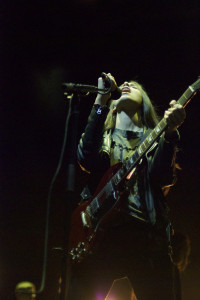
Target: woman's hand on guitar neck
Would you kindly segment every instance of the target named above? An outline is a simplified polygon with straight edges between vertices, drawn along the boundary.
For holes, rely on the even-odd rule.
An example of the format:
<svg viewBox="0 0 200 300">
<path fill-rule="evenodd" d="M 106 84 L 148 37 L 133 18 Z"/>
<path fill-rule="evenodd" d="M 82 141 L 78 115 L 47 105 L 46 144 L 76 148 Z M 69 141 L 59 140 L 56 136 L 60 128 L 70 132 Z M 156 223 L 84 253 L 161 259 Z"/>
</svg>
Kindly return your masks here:
<svg viewBox="0 0 200 300">
<path fill-rule="evenodd" d="M 184 121 L 186 117 L 186 113 L 185 110 L 182 105 L 181 105 L 174 100 L 173 99 L 170 103 L 170 107 L 169 109 L 165 111 L 164 118 L 166 119 L 168 127 L 167 128 L 165 132 L 165 135 L 166 139 L 170 138 L 177 129 Z"/>
</svg>

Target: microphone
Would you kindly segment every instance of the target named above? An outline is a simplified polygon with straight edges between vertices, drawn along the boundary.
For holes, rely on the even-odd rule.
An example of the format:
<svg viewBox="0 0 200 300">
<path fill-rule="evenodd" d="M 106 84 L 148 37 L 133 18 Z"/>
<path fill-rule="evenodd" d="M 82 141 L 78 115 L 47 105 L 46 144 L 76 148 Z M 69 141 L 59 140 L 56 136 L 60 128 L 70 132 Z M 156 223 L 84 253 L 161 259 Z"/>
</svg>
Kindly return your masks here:
<svg viewBox="0 0 200 300">
<path fill-rule="evenodd" d="M 114 91 L 111 91 L 111 97 L 114 101 L 115 100 L 120 98 L 122 93 L 120 87 L 119 89 L 118 85 Z M 104 80 L 105 84 L 105 86 L 109 88 L 110 90 L 112 85 L 112 80 L 110 78 L 106 73 L 102 72 L 101 75 Z"/>
<path fill-rule="evenodd" d="M 89 93 L 97 93 L 106 94 L 111 92 L 111 97 L 113 100 L 118 99 L 121 97 L 121 90 L 118 86 L 114 91 L 111 91 L 112 81 L 106 73 L 102 72 L 101 75 L 105 83 L 105 88 L 103 89 L 101 89 L 96 86 L 92 85 L 88 85 L 71 83 L 63 83 L 62 85 L 67 94 L 69 92 L 73 93 L 74 92 L 85 94 L 87 95 Z"/>
<path fill-rule="evenodd" d="M 107 93 L 108 89 L 100 89 L 96 86 L 90 85 L 79 84 L 69 83 L 63 83 L 62 85 L 64 89 L 68 92 L 72 92 L 73 94 L 73 92 L 84 93 L 96 93 L 100 92 Z"/>
</svg>

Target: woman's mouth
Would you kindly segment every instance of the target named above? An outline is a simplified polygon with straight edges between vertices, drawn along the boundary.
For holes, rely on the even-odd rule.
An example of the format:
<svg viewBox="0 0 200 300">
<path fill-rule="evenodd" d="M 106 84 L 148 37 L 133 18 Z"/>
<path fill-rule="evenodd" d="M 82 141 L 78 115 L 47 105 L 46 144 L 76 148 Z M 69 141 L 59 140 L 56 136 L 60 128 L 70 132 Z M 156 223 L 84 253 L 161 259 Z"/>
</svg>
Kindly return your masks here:
<svg viewBox="0 0 200 300">
<path fill-rule="evenodd" d="M 122 90 L 122 94 L 125 93 L 130 93 L 130 91 L 129 87 L 123 87 Z"/>
</svg>

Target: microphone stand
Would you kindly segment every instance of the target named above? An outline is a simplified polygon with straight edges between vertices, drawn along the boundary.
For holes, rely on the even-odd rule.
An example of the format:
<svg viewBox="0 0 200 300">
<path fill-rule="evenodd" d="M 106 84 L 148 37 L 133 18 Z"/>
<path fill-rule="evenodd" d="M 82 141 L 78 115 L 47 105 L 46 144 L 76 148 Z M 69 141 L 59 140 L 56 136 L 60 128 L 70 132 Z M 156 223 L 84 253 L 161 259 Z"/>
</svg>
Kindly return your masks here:
<svg viewBox="0 0 200 300">
<path fill-rule="evenodd" d="M 62 84 L 65 88 L 64 95 L 67 95 L 67 98 L 70 99 L 70 107 L 71 111 L 69 115 L 69 125 L 67 129 L 67 153 L 66 153 L 68 157 L 67 162 L 67 173 L 66 192 L 64 192 L 64 225 L 63 227 L 64 231 L 64 235 L 62 252 L 61 273 L 61 277 L 59 289 L 59 300 L 68 300 L 68 293 L 70 282 L 71 277 L 70 262 L 70 258 L 68 253 L 69 241 L 69 237 L 71 217 L 72 207 L 72 203 L 71 199 L 73 198 L 75 190 L 75 167 L 77 159 L 76 153 L 77 153 L 78 124 L 80 111 L 79 106 L 81 96 L 85 96 L 89 93 L 105 93 L 110 92 L 111 86 L 107 89 L 98 89 L 98 87 L 69 84 Z M 116 96 L 122 95 L 118 87 L 116 90 L 117 91 Z M 69 89 L 66 92 L 66 86 Z M 88 87 L 90 87 L 89 92 Z"/>
<path fill-rule="evenodd" d="M 68 253 L 68 249 L 70 226 L 72 207 L 72 200 L 74 195 L 75 189 L 75 167 L 77 159 L 76 156 L 77 148 L 78 128 L 78 124 L 80 111 L 79 107 L 80 99 L 80 94 L 77 92 L 67 96 L 70 101 L 69 105 L 69 109 L 70 109 L 67 132 L 67 138 L 66 147 L 67 151 L 65 155 L 67 155 L 67 180 L 64 193 L 63 201 L 64 213 L 63 228 L 64 234 L 62 251 L 61 270 L 61 277 L 59 291 L 59 300 L 67 300 L 70 281 L 71 276 L 70 263 L 70 258 Z"/>
</svg>

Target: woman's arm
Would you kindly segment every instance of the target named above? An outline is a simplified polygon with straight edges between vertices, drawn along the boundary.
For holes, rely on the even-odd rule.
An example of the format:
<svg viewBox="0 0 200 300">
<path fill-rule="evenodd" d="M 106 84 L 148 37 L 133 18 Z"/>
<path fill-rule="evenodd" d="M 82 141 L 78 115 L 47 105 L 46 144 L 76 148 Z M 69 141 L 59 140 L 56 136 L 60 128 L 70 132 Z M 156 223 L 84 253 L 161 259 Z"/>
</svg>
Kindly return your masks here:
<svg viewBox="0 0 200 300">
<path fill-rule="evenodd" d="M 149 168 L 149 173 L 150 177 L 154 183 L 159 185 L 162 187 L 167 185 L 171 185 L 174 181 L 175 177 L 176 155 L 178 150 L 178 146 L 180 138 L 178 131 L 176 131 L 173 136 L 173 140 L 172 138 L 171 141 L 165 139 L 165 134 L 162 134 L 159 141 L 155 151 L 154 151 L 152 155 L 151 151 L 148 156 Z"/>
<path fill-rule="evenodd" d="M 170 103 L 170 108 L 165 112 L 164 116 L 166 119 L 168 127 L 161 137 L 159 141 L 158 146 L 153 156 L 148 160 L 150 161 L 149 166 L 150 175 L 153 180 L 162 186 L 167 185 L 172 183 L 174 178 L 174 173 L 176 160 L 176 156 L 177 148 L 179 141 L 180 137 L 177 129 L 183 122 L 186 116 L 184 108 L 173 99 Z"/>
<path fill-rule="evenodd" d="M 90 172 L 93 167 L 96 167 L 96 163 L 98 163 L 98 156 L 102 140 L 103 130 L 105 120 L 110 109 L 106 106 L 101 106 L 98 104 L 94 104 L 87 123 L 84 133 L 83 133 L 78 145 L 77 153 L 78 161 L 82 167 L 83 167 Z"/>
<path fill-rule="evenodd" d="M 93 167 L 97 167 L 99 155 L 99 151 L 101 146 L 103 133 L 104 123 L 107 117 L 108 111 L 109 113 L 109 108 L 107 107 L 107 103 L 110 97 L 111 97 L 111 93 L 106 94 L 102 94 L 98 93 L 88 120 L 88 122 L 84 133 L 83 133 L 79 143 L 78 148 L 77 154 L 80 165 L 84 167 L 86 170 L 91 171 Z M 105 89 L 105 78 L 100 77 L 98 80 L 98 89 Z M 117 85 L 113 76 L 109 73 L 104 75 L 108 76 L 112 82 L 111 90 L 115 90 Z"/>
</svg>

